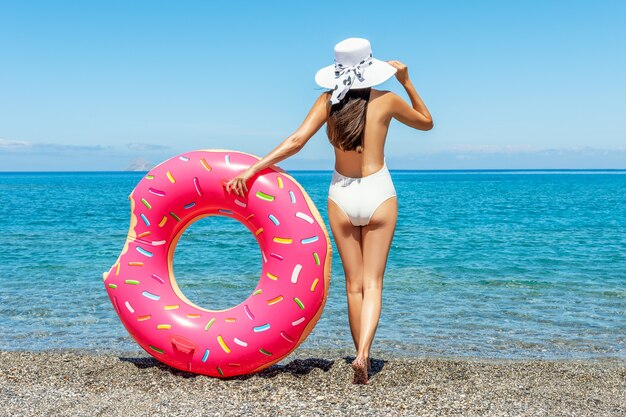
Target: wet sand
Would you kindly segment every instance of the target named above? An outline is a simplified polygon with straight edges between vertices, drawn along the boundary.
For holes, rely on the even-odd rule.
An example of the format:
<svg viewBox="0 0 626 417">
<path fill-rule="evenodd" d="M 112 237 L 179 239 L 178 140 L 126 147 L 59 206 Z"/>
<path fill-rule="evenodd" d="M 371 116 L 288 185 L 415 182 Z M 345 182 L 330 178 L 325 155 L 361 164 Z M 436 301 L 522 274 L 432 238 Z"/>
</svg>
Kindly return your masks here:
<svg viewBox="0 0 626 417">
<path fill-rule="evenodd" d="M 221 380 L 178 371 L 160 363 L 144 353 L 120 354 L 92 354 L 81 352 L 0 352 L 0 415 L 43 416 L 126 416 L 171 415 L 191 416 L 258 415 L 330 416 L 334 415 L 413 416 L 626 416 L 626 361 L 598 362 L 527 360 L 505 360 L 378 357 L 373 360 L 373 375 L 368 386 L 353 385 L 350 363 L 353 358 L 340 351 L 319 352 L 299 351 L 280 364 L 254 375 Z"/>
</svg>

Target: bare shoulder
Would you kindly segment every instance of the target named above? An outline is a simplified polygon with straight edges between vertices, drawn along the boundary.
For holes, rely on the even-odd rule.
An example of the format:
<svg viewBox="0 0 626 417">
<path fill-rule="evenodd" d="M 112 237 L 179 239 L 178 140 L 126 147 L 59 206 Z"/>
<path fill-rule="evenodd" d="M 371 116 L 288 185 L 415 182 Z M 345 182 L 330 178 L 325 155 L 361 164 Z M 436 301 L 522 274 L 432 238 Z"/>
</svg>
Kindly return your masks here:
<svg viewBox="0 0 626 417">
<path fill-rule="evenodd" d="M 398 111 L 396 110 L 401 107 L 408 106 L 406 102 L 402 97 L 395 93 L 391 91 L 383 90 L 376 90 L 372 89 L 372 93 L 371 98 L 373 100 L 376 98 L 382 106 L 388 109 L 393 112 Z"/>
<path fill-rule="evenodd" d="M 332 91 L 328 90 L 327 90 L 325 91 L 324 91 L 318 96 L 314 105 L 314 107 L 318 107 L 322 108 L 323 107 L 327 108 L 327 111 L 330 107 L 331 103 L 330 103 Z"/>
<path fill-rule="evenodd" d="M 322 92 L 318 98 L 319 101 L 326 101 L 330 100 L 332 92 L 331 90 L 326 90 Z"/>
<path fill-rule="evenodd" d="M 379 90 L 371 88 L 371 100 L 380 99 L 378 98 L 383 98 L 383 100 L 388 100 L 391 96 L 392 95 L 396 95 L 392 92 L 387 90 Z"/>
<path fill-rule="evenodd" d="M 383 115 L 387 118 L 392 117 L 397 100 L 400 97 L 396 94 L 390 91 L 386 90 L 378 90 L 372 89 L 370 97 L 370 106 L 376 109 L 376 113 Z"/>
<path fill-rule="evenodd" d="M 386 109 L 390 112 L 397 104 L 398 100 L 402 100 L 402 98 L 393 92 L 386 90 L 378 90 L 372 89 L 370 99 L 370 103 L 375 102 L 378 107 Z"/>
</svg>

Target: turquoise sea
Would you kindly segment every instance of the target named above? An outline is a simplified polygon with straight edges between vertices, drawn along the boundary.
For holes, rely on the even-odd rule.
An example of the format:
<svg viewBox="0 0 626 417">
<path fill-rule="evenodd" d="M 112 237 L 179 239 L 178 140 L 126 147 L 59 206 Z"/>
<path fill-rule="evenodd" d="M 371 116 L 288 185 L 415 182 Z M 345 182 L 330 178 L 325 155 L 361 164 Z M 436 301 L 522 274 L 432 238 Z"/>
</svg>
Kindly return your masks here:
<svg viewBox="0 0 626 417">
<path fill-rule="evenodd" d="M 493 358 L 594 359 L 626 359 L 626 171 L 391 171 L 399 199 L 399 218 L 385 277 L 382 316 L 372 352 L 417 356 L 464 356 Z M 101 276 L 116 260 L 122 248 L 130 221 L 129 194 L 144 174 L 126 172 L 88 173 L 0 173 L 0 350 L 85 349 L 96 352 L 139 350 L 120 322 L 105 292 Z M 174 259 L 175 274 L 184 293 L 197 304 L 210 308 L 226 308 L 245 299 L 255 287 L 261 272 L 261 255 L 254 238 L 244 226 L 227 217 L 204 218 L 190 227 L 181 238 Z M 341 262 L 334 242 L 331 292 L 322 317 L 303 346 L 310 348 L 351 348 Z M 303 185 L 327 222 L 326 197 L 332 171 L 294 171 L 289 172 Z"/>
</svg>

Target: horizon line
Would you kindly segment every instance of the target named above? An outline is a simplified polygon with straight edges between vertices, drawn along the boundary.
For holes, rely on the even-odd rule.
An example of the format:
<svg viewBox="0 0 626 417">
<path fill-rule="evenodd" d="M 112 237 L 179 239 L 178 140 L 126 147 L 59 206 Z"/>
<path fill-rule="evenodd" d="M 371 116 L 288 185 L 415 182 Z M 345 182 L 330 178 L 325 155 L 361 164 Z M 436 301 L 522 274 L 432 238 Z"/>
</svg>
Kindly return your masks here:
<svg viewBox="0 0 626 417">
<path fill-rule="evenodd" d="M 575 172 L 586 171 L 584 172 L 626 171 L 626 168 L 509 168 L 452 168 L 450 169 L 389 169 L 390 172 Z M 152 171 L 150 170 L 72 170 L 65 171 L 51 170 L 28 171 L 0 171 L 0 174 L 39 173 L 145 173 Z M 287 172 L 333 172 L 333 169 L 282 169 Z"/>
</svg>

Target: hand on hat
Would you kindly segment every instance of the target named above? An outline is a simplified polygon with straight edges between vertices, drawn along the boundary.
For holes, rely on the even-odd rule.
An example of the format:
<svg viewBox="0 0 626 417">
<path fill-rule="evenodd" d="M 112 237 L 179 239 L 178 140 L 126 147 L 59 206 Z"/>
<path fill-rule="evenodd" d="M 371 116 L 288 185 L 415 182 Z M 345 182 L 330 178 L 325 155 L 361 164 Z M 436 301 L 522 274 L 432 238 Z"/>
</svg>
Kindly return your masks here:
<svg viewBox="0 0 626 417">
<path fill-rule="evenodd" d="M 397 71 L 395 75 L 398 81 L 403 85 L 409 80 L 408 69 L 406 65 L 399 61 L 395 60 L 391 60 L 386 62 L 398 70 Z"/>
</svg>

